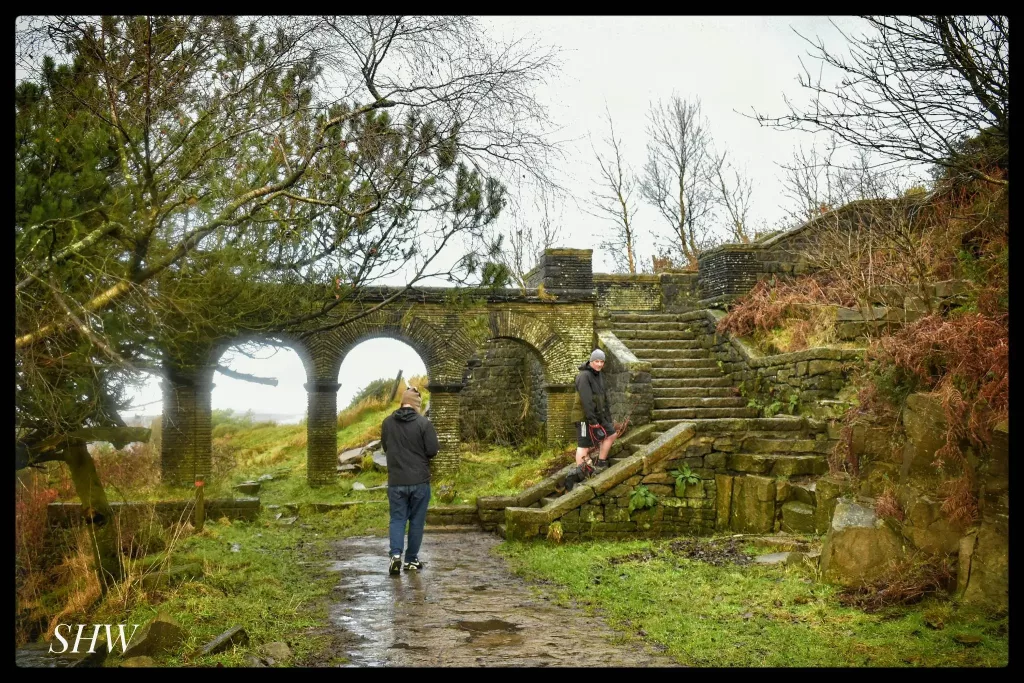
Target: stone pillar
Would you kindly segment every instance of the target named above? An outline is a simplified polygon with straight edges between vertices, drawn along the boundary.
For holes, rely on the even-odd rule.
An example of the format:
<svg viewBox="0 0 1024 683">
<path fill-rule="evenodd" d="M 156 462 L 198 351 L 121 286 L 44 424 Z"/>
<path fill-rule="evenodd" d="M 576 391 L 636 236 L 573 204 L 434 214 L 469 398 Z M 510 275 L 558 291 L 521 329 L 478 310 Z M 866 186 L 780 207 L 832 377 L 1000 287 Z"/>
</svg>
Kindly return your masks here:
<svg viewBox="0 0 1024 683">
<path fill-rule="evenodd" d="M 182 485 L 192 485 L 197 478 L 209 479 L 211 471 L 212 437 L 211 432 L 211 393 L 214 385 L 209 377 L 191 378 L 177 376 L 161 383 L 163 394 L 163 411 L 161 429 L 161 478 L 164 483 Z"/>
<path fill-rule="evenodd" d="M 460 401 L 459 394 L 463 384 L 428 384 L 427 389 L 430 393 L 429 405 L 430 417 L 438 436 L 440 450 L 431 463 L 431 471 L 432 479 L 436 479 L 454 476 L 460 466 Z"/>
<path fill-rule="evenodd" d="M 307 432 L 307 482 L 311 488 L 332 483 L 337 475 L 337 392 L 341 385 L 336 382 L 328 380 L 319 380 L 303 384 L 308 393 Z"/>
<path fill-rule="evenodd" d="M 544 387 L 546 398 L 547 413 L 546 418 L 546 433 L 548 446 L 556 446 L 571 442 L 575 445 L 575 434 L 573 424 L 573 412 L 576 399 L 575 386 L 571 384 L 564 385 L 558 384 L 548 384 Z"/>
</svg>

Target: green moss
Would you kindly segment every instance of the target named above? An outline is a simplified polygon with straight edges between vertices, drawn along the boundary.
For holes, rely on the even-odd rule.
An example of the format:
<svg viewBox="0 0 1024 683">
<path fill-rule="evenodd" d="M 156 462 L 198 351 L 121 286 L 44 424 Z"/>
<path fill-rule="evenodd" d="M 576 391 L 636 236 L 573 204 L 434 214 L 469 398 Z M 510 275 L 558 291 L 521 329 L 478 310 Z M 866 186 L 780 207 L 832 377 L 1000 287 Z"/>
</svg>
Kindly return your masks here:
<svg viewBox="0 0 1024 683">
<path fill-rule="evenodd" d="M 875 615 L 838 605 L 833 587 L 814 583 L 812 577 L 797 567 L 752 565 L 716 567 L 674 555 L 659 541 L 577 543 L 557 546 L 549 543 L 505 543 L 500 549 L 517 572 L 530 579 L 550 581 L 560 588 L 562 598 L 603 612 L 630 639 L 639 640 L 638 631 L 643 630 L 646 639 L 660 645 L 681 664 L 692 666 L 1005 666 L 1008 662 L 1008 617 L 993 618 L 980 612 L 931 599 L 909 608 L 893 608 Z M 652 559 L 610 564 L 609 559 L 647 550 L 656 550 Z M 945 610 L 944 630 L 927 627 L 925 618 L 935 609 Z M 967 648 L 953 639 L 958 633 L 982 634 L 981 644 Z"/>
</svg>

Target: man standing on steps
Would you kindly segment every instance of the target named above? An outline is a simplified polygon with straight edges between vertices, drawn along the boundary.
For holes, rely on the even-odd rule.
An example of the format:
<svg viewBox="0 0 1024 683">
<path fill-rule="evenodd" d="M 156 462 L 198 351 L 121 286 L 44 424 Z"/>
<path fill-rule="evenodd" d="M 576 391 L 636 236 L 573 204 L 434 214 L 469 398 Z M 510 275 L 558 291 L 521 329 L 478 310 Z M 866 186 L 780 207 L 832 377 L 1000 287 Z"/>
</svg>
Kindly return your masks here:
<svg viewBox="0 0 1024 683">
<path fill-rule="evenodd" d="M 599 447 L 599 459 L 596 466 L 599 472 L 608 467 L 608 458 L 610 450 L 617 436 L 613 425 L 607 392 L 601 375 L 606 359 L 604 352 L 596 348 L 592 353 L 589 361 L 580 366 L 575 382 L 579 407 L 576 416 L 584 418 L 577 423 L 577 443 L 576 458 L 577 468 L 566 475 L 565 488 L 569 490 L 591 473 L 592 468 L 585 459 L 592 448 Z"/>
<path fill-rule="evenodd" d="M 428 505 L 431 496 L 429 462 L 439 451 L 438 437 L 432 422 L 418 413 L 422 399 L 416 389 L 410 388 L 403 393 L 400 407 L 383 421 L 381 431 L 381 445 L 386 455 L 388 471 L 388 497 L 390 512 L 389 536 L 390 544 L 389 574 L 397 575 L 403 567 L 407 571 L 421 570 L 423 566 L 418 557 L 423 535 Z M 401 559 L 407 521 L 409 525 L 407 546 L 404 566 Z"/>
</svg>

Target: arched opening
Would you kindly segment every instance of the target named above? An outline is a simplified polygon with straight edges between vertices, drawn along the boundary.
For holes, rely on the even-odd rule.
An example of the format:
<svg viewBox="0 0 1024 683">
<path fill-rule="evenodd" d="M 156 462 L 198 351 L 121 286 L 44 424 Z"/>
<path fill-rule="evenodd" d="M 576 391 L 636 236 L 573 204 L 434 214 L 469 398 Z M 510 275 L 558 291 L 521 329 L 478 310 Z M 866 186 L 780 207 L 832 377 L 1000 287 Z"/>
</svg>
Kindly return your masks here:
<svg viewBox="0 0 1024 683">
<path fill-rule="evenodd" d="M 338 391 L 337 405 L 340 412 L 354 407 L 354 399 L 363 398 L 359 393 L 371 390 L 371 385 L 392 386 L 400 371 L 403 380 L 419 377 L 425 377 L 428 373 L 423 360 L 414 348 L 401 340 L 385 337 L 376 337 L 361 341 L 349 350 L 341 364 L 338 380 L 341 386 Z"/>
<path fill-rule="evenodd" d="M 247 416 L 249 422 L 275 422 L 279 424 L 298 424 L 306 417 L 307 393 L 303 385 L 306 381 L 306 370 L 298 353 L 292 348 L 253 341 L 234 344 L 228 348 L 214 361 L 217 365 L 211 397 L 211 406 L 213 413 L 213 426 L 226 418 Z"/>
<path fill-rule="evenodd" d="M 484 343 L 467 365 L 463 380 L 465 385 L 460 395 L 461 434 L 464 441 L 493 443 L 518 446 L 533 438 L 544 435 L 547 416 L 547 403 L 543 362 L 539 354 L 530 345 L 516 339 L 496 338 Z"/>
</svg>

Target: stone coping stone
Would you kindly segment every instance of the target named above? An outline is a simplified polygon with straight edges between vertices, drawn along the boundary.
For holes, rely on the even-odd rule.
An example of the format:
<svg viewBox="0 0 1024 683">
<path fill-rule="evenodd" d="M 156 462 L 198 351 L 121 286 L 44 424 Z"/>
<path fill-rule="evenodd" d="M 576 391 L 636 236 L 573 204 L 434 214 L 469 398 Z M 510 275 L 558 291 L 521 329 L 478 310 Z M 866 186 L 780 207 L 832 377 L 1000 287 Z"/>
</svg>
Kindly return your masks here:
<svg viewBox="0 0 1024 683">
<path fill-rule="evenodd" d="M 737 349 L 744 358 L 748 366 L 753 368 L 762 367 L 771 367 L 781 365 L 787 365 L 802 361 L 817 360 L 854 361 L 863 359 L 865 351 L 858 349 L 835 349 L 824 347 L 819 347 L 793 352 L 766 356 L 757 351 L 754 347 L 738 337 L 729 334 L 729 340 L 733 347 Z"/>
<path fill-rule="evenodd" d="M 659 274 L 621 274 L 599 273 L 594 273 L 593 278 L 595 283 L 602 282 L 615 282 L 660 283 L 661 279 Z"/>
<path fill-rule="evenodd" d="M 598 332 L 599 346 L 612 355 L 625 367 L 632 372 L 651 372 L 651 363 L 648 361 L 641 361 L 635 355 L 614 333 L 608 330 Z"/>
</svg>

